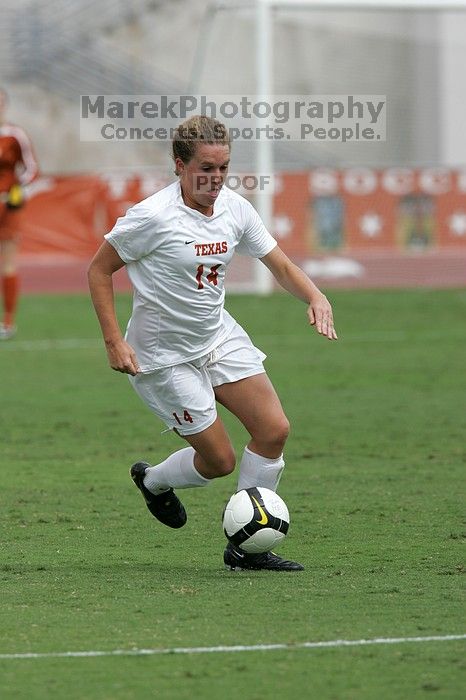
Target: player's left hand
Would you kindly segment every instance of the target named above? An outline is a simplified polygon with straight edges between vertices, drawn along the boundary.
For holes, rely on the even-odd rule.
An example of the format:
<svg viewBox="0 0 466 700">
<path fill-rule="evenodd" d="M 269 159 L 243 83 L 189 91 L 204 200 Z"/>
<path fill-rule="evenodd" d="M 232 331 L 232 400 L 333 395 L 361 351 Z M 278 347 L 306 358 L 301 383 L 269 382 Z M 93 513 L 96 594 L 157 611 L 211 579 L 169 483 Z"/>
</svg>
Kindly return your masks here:
<svg viewBox="0 0 466 700">
<path fill-rule="evenodd" d="M 330 340 L 334 340 L 338 338 L 334 325 L 332 307 L 325 295 L 319 294 L 316 298 L 312 300 L 308 307 L 308 316 L 310 324 L 315 326 L 318 333 L 326 337 Z"/>
</svg>

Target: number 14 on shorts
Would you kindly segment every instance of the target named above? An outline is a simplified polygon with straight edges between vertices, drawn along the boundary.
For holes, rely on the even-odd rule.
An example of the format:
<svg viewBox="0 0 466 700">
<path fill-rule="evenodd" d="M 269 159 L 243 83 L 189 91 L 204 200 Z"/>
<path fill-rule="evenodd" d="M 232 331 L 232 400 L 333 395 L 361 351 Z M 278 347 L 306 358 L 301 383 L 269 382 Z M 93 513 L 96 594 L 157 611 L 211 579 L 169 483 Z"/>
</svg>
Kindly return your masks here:
<svg viewBox="0 0 466 700">
<path fill-rule="evenodd" d="M 183 420 L 180 418 L 176 412 L 173 412 L 172 416 L 173 415 L 176 421 L 179 425 L 183 425 L 183 421 L 189 423 L 193 423 L 193 419 L 189 412 L 185 409 L 183 409 Z"/>
</svg>

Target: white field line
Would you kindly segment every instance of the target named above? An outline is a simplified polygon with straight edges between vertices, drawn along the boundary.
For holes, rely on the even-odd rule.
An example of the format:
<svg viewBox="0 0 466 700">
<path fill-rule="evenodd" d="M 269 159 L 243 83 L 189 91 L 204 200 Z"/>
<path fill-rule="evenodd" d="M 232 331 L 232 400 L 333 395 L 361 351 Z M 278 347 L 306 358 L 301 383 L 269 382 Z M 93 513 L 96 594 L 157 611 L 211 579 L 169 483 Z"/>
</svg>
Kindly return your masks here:
<svg viewBox="0 0 466 700">
<path fill-rule="evenodd" d="M 227 653 L 264 651 L 291 651 L 305 649 L 352 647 L 409 643 L 441 642 L 466 640 L 466 634 L 417 637 L 402 637 L 349 640 L 336 640 L 290 644 L 283 643 L 271 644 L 220 646 L 198 647 L 185 647 L 142 649 L 135 648 L 126 650 L 122 649 L 109 650 L 105 651 L 101 650 L 54 652 L 37 653 L 33 652 L 22 653 L 0 654 L 0 660 L 18 660 L 56 658 L 108 657 L 121 656 L 184 655 L 216 653 Z"/>
<path fill-rule="evenodd" d="M 103 341 L 99 338 L 69 338 L 65 339 L 10 340 L 0 343 L 0 352 L 7 351 L 32 351 L 96 349 L 104 349 Z M 345 344 L 350 343 L 395 343 L 413 340 L 435 340 L 447 337 L 444 332 L 435 330 L 424 332 L 409 332 L 402 330 L 388 330 L 386 331 L 369 331 L 361 333 L 348 333 L 340 337 L 340 341 Z M 259 344 L 285 346 L 289 342 L 303 342 L 303 334 L 288 334 L 284 337 L 278 334 L 270 335 L 255 334 L 255 338 Z M 448 338 L 464 338 L 464 332 L 454 328 L 453 332 L 448 333 Z"/>
<path fill-rule="evenodd" d="M 51 339 L 25 340 L 21 341 L 13 340 L 9 340 L 1 343 L 0 348 L 0 352 L 5 351 L 36 351 L 59 350 L 93 349 L 100 348 L 104 349 L 103 340 L 95 338 L 70 338 L 68 339 Z"/>
</svg>

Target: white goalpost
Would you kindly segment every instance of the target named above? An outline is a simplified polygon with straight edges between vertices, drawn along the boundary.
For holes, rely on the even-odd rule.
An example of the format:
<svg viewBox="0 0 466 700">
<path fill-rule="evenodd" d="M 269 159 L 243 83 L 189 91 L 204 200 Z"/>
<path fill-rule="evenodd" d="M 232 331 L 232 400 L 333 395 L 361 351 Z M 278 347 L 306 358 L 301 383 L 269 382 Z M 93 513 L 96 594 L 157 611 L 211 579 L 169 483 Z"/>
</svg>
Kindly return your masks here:
<svg viewBox="0 0 466 700">
<path fill-rule="evenodd" d="M 437 0 L 256 0 L 252 2 L 218 0 L 209 7 L 209 24 L 210 28 L 218 12 L 252 12 L 254 17 L 255 73 L 255 93 L 259 100 L 268 102 L 275 93 L 273 63 L 277 48 L 274 38 L 277 19 L 277 10 L 295 11 L 304 10 L 311 12 L 322 11 L 343 12 L 385 12 L 389 11 L 400 12 L 431 12 L 466 11 L 466 0 L 446 0 L 442 3 Z M 262 138 L 255 141 L 254 161 L 256 173 L 274 173 L 274 157 L 273 144 L 270 139 Z M 256 197 L 255 206 L 268 229 L 274 234 L 273 205 L 274 192 L 268 192 Z M 270 273 L 258 260 L 255 266 L 253 289 L 258 293 L 267 294 L 272 290 L 273 282 Z M 196 69 L 202 71 L 202 66 L 198 58 Z M 444 125 L 446 135 L 448 132 L 448 125 Z M 465 88 L 463 92 L 466 98 Z"/>
</svg>

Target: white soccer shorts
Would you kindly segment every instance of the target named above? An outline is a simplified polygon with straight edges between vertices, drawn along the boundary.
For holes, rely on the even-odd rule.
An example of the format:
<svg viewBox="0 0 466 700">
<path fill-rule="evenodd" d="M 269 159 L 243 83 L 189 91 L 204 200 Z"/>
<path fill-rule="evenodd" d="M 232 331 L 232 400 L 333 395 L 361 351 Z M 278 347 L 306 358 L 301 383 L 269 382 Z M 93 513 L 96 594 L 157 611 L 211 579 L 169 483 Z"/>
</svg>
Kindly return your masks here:
<svg viewBox="0 0 466 700">
<path fill-rule="evenodd" d="M 182 435 L 191 435 L 201 432 L 214 423 L 217 415 L 214 387 L 266 372 L 262 363 L 267 356 L 253 345 L 249 337 L 239 324 L 236 324 L 228 338 L 208 354 L 192 361 L 129 377 L 132 386 L 147 406 L 171 429 L 175 428 Z"/>
</svg>

